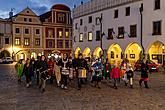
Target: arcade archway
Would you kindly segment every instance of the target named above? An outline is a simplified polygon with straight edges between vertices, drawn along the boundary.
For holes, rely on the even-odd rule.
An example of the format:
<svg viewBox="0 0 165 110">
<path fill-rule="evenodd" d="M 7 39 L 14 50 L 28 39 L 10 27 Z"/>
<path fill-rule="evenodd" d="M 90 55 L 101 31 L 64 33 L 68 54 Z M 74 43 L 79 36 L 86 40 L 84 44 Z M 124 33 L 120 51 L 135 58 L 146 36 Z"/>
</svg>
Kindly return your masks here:
<svg viewBox="0 0 165 110">
<path fill-rule="evenodd" d="M 84 49 L 83 54 L 84 58 L 89 57 L 91 57 L 91 55 L 90 51 L 91 53 L 90 48 L 89 49 L 88 47 Z"/>
<path fill-rule="evenodd" d="M 162 42 L 158 41 L 157 41 L 153 43 L 150 47 L 148 51 L 148 59 L 149 59 L 157 63 L 162 64 L 165 59 L 165 46 Z"/>
<path fill-rule="evenodd" d="M 100 58 L 100 57 L 103 53 L 102 49 L 99 47 L 98 47 L 94 50 L 93 55 L 95 58 Z"/>
<path fill-rule="evenodd" d="M 122 59 L 122 51 L 121 47 L 117 44 L 112 44 L 109 48 L 107 52 L 108 61 L 112 64 L 115 64 L 115 62 L 120 63 L 121 63 Z"/>
<path fill-rule="evenodd" d="M 74 53 L 74 57 L 77 58 L 78 58 L 78 56 L 81 51 L 82 50 L 78 47 L 77 47 Z"/>
<path fill-rule="evenodd" d="M 130 63 L 134 65 L 138 59 L 139 60 L 141 58 L 141 54 L 142 50 L 140 46 L 136 43 L 132 43 L 128 45 L 125 51 L 125 56 L 129 61 Z"/>
</svg>

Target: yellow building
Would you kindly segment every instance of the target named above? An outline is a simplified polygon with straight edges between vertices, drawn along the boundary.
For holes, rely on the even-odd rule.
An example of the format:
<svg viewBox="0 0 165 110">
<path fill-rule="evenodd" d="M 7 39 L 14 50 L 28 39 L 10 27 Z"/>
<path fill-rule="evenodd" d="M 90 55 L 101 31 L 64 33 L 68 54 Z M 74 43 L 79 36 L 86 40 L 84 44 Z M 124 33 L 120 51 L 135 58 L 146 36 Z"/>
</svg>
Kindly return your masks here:
<svg viewBox="0 0 165 110">
<path fill-rule="evenodd" d="M 13 19 L 12 29 L 13 31 L 13 48 L 15 59 L 15 60 L 31 58 L 33 57 L 36 58 L 37 56 L 42 54 L 43 50 L 42 43 L 43 43 L 42 30 L 42 24 L 39 18 L 31 9 L 27 7 L 22 11 L 14 16 Z"/>
</svg>

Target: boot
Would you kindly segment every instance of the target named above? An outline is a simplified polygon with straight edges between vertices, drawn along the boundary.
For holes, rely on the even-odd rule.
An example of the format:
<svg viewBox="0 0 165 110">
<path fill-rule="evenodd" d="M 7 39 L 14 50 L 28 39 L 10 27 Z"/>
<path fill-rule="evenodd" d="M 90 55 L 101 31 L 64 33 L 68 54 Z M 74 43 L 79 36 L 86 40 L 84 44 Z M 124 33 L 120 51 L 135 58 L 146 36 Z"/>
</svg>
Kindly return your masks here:
<svg viewBox="0 0 165 110">
<path fill-rule="evenodd" d="M 129 85 L 131 86 L 129 87 L 133 89 L 133 85 Z"/>
<path fill-rule="evenodd" d="M 101 82 L 98 82 L 98 88 L 101 89 Z"/>
<path fill-rule="evenodd" d="M 145 88 L 149 89 L 147 82 L 148 81 L 144 81 Z"/>
</svg>

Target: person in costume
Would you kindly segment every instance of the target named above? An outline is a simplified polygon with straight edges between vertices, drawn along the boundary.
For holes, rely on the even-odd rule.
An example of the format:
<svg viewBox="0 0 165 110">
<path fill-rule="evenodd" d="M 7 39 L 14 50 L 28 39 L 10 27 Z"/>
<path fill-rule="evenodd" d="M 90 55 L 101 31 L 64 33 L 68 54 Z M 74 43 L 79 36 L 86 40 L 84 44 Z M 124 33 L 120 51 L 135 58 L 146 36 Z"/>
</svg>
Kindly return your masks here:
<svg viewBox="0 0 165 110">
<path fill-rule="evenodd" d="M 125 85 L 126 87 L 129 82 L 130 87 L 133 88 L 133 74 L 134 76 L 133 70 L 131 66 L 131 64 L 127 64 L 126 75 L 127 75 L 127 79 L 125 81 Z"/>
<path fill-rule="evenodd" d="M 23 60 L 21 59 L 16 63 L 15 68 L 16 69 L 18 76 L 18 82 L 21 82 L 21 78 L 23 75 L 23 69 L 24 67 Z"/>
<path fill-rule="evenodd" d="M 60 66 L 61 70 L 61 88 L 63 89 L 67 89 L 67 85 L 69 83 L 67 82 L 69 74 L 69 62 L 67 54 L 63 54 L 63 58 L 59 60 L 58 65 Z"/>
<path fill-rule="evenodd" d="M 119 89 L 117 87 L 117 79 L 120 78 L 120 69 L 117 64 L 116 62 L 110 74 L 111 78 L 114 80 L 114 84 L 113 88 L 115 89 Z"/>
<path fill-rule="evenodd" d="M 143 61 L 141 65 L 141 78 L 139 82 L 140 88 L 142 85 L 143 80 L 144 82 L 145 88 L 149 89 L 147 88 L 149 88 L 148 84 L 149 76 L 148 78 L 149 68 L 146 62 L 146 59 L 143 59 Z"/>
<path fill-rule="evenodd" d="M 50 84 L 53 84 L 54 72 L 53 73 L 54 63 L 53 58 L 50 58 L 48 62 L 48 70 L 49 68 L 48 73 L 50 76 Z"/>
<path fill-rule="evenodd" d="M 93 64 L 92 66 L 93 72 L 92 82 L 94 83 L 94 87 L 102 88 L 101 87 L 102 73 L 103 67 L 102 63 L 100 59 L 97 59 Z"/>
<path fill-rule="evenodd" d="M 60 67 L 56 64 L 58 63 L 54 62 L 54 67 L 53 71 L 54 71 L 57 83 L 57 86 L 60 87 L 61 76 Z"/>
</svg>

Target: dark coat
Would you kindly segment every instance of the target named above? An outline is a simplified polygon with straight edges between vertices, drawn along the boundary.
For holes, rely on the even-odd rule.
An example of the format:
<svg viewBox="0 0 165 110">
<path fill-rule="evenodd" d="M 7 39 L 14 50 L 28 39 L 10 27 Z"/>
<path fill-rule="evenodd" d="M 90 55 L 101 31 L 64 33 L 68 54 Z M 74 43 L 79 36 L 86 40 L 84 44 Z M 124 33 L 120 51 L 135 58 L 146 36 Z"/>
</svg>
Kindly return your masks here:
<svg viewBox="0 0 165 110">
<path fill-rule="evenodd" d="M 141 78 L 148 78 L 148 71 L 149 69 L 147 64 L 143 63 L 141 65 Z"/>
<path fill-rule="evenodd" d="M 43 72 L 47 70 L 48 70 L 48 65 L 46 61 L 40 61 L 39 64 L 39 66 L 41 74 L 41 78 L 46 79 L 48 72 Z"/>
<path fill-rule="evenodd" d="M 31 77 L 31 75 L 30 68 L 31 70 L 30 64 L 28 67 L 27 64 L 25 64 L 23 69 L 23 73 L 24 73 L 26 77 Z"/>
</svg>

